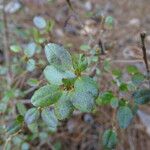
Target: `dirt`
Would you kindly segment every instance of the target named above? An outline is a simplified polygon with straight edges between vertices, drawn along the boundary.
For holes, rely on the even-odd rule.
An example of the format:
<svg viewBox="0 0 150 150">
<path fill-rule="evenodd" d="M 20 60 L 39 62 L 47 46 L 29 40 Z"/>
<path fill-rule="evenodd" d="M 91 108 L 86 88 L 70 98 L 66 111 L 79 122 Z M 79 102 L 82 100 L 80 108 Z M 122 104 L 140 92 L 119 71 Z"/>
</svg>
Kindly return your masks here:
<svg viewBox="0 0 150 150">
<path fill-rule="evenodd" d="M 48 5 L 44 3 L 36 3 L 36 0 L 29 1 L 27 0 L 23 2 L 23 6 L 22 10 L 13 14 L 8 14 L 9 29 L 10 37 L 10 42 L 15 33 L 11 32 L 14 27 L 29 28 L 33 25 L 32 20 L 35 15 L 41 15 L 45 18 L 55 20 L 56 22 L 52 36 L 53 37 L 48 37 L 51 41 L 65 45 L 70 45 L 70 52 L 79 52 L 79 48 L 82 43 L 89 43 L 93 44 L 87 35 L 81 35 L 82 27 L 82 23 L 85 24 L 87 20 L 94 20 L 91 18 L 85 17 L 87 13 L 93 12 L 96 14 L 112 15 L 115 19 L 115 27 L 111 31 L 105 32 L 104 41 L 109 41 L 115 44 L 110 50 L 107 51 L 106 59 L 107 57 L 111 58 L 113 66 L 118 67 L 125 67 L 126 64 L 133 64 L 138 65 L 142 60 L 142 52 L 139 46 L 139 35 L 142 30 L 146 31 L 148 36 L 150 33 L 150 0 L 104 0 L 88 0 L 92 3 L 92 7 L 91 11 L 86 11 L 85 6 L 85 0 L 80 1 L 78 0 L 72 0 L 72 5 L 75 11 L 75 13 L 68 9 L 67 3 L 63 0 L 58 1 L 58 0 L 54 3 Z M 57 141 L 61 141 L 64 150 L 101 150 L 101 142 L 102 138 L 101 136 L 103 131 L 111 126 L 110 121 L 112 117 L 112 110 L 107 107 L 103 108 L 99 108 L 98 113 L 89 117 L 93 121 L 89 123 L 89 122 L 85 120 L 85 114 L 74 115 L 72 119 L 63 122 L 57 133 L 50 137 L 50 141 L 53 143 Z M 119 143 L 116 150 L 150 150 L 150 136 L 147 132 L 145 128 L 138 117 L 136 117 L 133 122 L 128 129 L 125 130 L 117 129 L 119 134 Z M 95 29 L 100 31 L 100 27 L 99 23 L 96 23 L 91 26 L 93 33 Z M 134 52 L 134 56 L 129 56 L 124 53 L 125 49 L 129 49 Z M 150 115 L 149 106 L 142 106 L 140 109 Z M 93 34 L 92 37 L 95 45 L 98 43 L 99 35 Z M 16 37 L 18 43 L 23 44 L 29 40 Z M 150 40 L 147 40 L 146 45 L 149 52 L 150 50 Z M 43 150 L 50 149 L 48 145 L 43 145 Z M 68 18 L 71 18 L 66 27 L 65 25 Z M 144 64 L 140 65 L 141 71 L 146 66 L 142 65 Z M 109 84 L 103 88 L 108 88 Z M 139 57 L 137 59 L 137 53 Z"/>
</svg>

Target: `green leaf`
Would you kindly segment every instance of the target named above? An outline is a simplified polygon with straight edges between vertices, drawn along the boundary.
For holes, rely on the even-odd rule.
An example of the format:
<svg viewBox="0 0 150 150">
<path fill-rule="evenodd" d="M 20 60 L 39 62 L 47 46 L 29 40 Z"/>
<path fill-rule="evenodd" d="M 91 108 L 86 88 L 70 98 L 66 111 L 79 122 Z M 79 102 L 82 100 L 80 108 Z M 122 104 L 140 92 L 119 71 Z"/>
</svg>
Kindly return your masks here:
<svg viewBox="0 0 150 150">
<path fill-rule="evenodd" d="M 47 23 L 46 30 L 47 32 L 51 32 L 52 31 L 55 24 L 54 20 L 48 20 Z"/>
<path fill-rule="evenodd" d="M 39 85 L 39 81 L 38 80 L 34 78 L 31 78 L 27 80 L 27 84 L 31 86 L 38 86 Z"/>
<path fill-rule="evenodd" d="M 104 62 L 104 70 L 107 72 L 109 72 L 111 68 L 110 61 L 110 59 L 105 59 Z"/>
<path fill-rule="evenodd" d="M 34 123 L 28 124 L 28 126 L 29 130 L 33 133 L 38 133 L 38 126 L 37 122 L 32 122 Z"/>
<path fill-rule="evenodd" d="M 111 16 L 107 16 L 105 19 L 105 26 L 110 29 L 114 26 L 114 18 Z"/>
<path fill-rule="evenodd" d="M 72 113 L 74 109 L 74 108 L 71 102 L 72 96 L 72 92 L 70 92 L 64 91 L 62 95 L 58 101 L 55 105 L 54 109 L 55 111 L 56 116 L 59 120 L 63 120 L 64 119 L 69 118 Z"/>
<path fill-rule="evenodd" d="M 62 81 L 65 87 L 69 87 L 73 86 L 75 81 L 76 81 L 76 78 L 67 78 L 69 79 L 63 78 Z"/>
<path fill-rule="evenodd" d="M 45 107 L 55 103 L 56 101 L 57 103 L 57 101 L 61 95 L 61 92 L 58 86 L 54 85 L 46 85 L 42 87 L 36 91 L 35 92 L 32 97 L 31 100 L 31 102 L 34 106 L 39 107 Z"/>
<path fill-rule="evenodd" d="M 144 80 L 145 79 L 144 75 L 140 73 L 137 73 L 132 76 L 132 80 L 133 84 L 137 85 L 141 84 Z"/>
<path fill-rule="evenodd" d="M 70 71 L 66 70 L 67 71 L 64 71 L 56 67 L 52 66 L 47 66 L 44 70 L 44 74 L 46 79 L 47 79 L 49 83 L 57 85 L 62 85 L 63 83 L 62 84 L 62 79 L 64 78 L 68 79 L 66 78 L 75 78 L 76 77 L 74 73 Z"/>
<path fill-rule="evenodd" d="M 75 70 L 76 74 L 80 74 L 82 71 L 86 70 L 88 65 L 88 61 L 85 56 L 84 54 L 79 54 L 81 55 L 75 55 L 72 57 L 73 61 L 73 67 Z"/>
<path fill-rule="evenodd" d="M 53 109 L 48 108 L 44 108 L 46 109 L 43 109 L 41 115 L 43 120 L 47 125 L 47 126 L 52 128 L 55 129 L 56 129 L 58 125 L 58 121 Z"/>
<path fill-rule="evenodd" d="M 111 99 L 111 104 L 112 108 L 117 108 L 119 104 L 119 103 L 118 99 L 114 97 L 114 98 Z"/>
<path fill-rule="evenodd" d="M 128 127 L 128 126 L 131 122 L 133 118 L 133 114 L 130 108 L 126 106 L 122 106 L 124 107 L 120 107 L 117 112 L 117 119 L 120 127 L 124 129 Z"/>
<path fill-rule="evenodd" d="M 85 44 L 84 44 L 80 46 L 80 49 L 84 51 L 87 51 L 91 49 L 89 45 Z"/>
<path fill-rule="evenodd" d="M 117 141 L 117 133 L 113 130 L 109 129 L 105 131 L 102 137 L 102 141 L 104 148 L 109 149 L 114 149 L 116 147 Z"/>
<path fill-rule="evenodd" d="M 33 42 L 32 42 L 28 44 L 27 45 L 25 48 L 24 52 L 29 58 L 33 56 L 36 50 L 36 44 Z"/>
<path fill-rule="evenodd" d="M 46 45 L 45 48 L 45 54 L 48 61 L 51 65 L 59 67 L 62 69 L 72 69 L 72 60 L 70 55 L 68 51 L 63 47 L 59 45 L 52 43 L 50 43 Z"/>
<path fill-rule="evenodd" d="M 32 72 L 35 68 L 35 60 L 33 59 L 29 59 L 27 62 L 27 67 L 26 65 L 27 71 Z"/>
<path fill-rule="evenodd" d="M 24 142 L 21 146 L 21 150 L 30 150 L 30 145 L 28 143 Z"/>
<path fill-rule="evenodd" d="M 110 91 L 106 91 L 108 92 L 105 92 L 100 95 L 99 96 L 96 100 L 96 103 L 99 105 L 105 105 L 110 104 L 111 101 L 114 97 L 113 93 Z"/>
<path fill-rule="evenodd" d="M 97 83 L 91 78 L 86 76 L 82 76 L 84 77 L 80 77 L 75 81 L 74 88 L 77 93 L 78 91 L 81 92 L 85 93 L 89 93 L 94 97 L 96 98 L 97 97 L 99 92 Z"/>
<path fill-rule="evenodd" d="M 39 119 L 40 113 L 38 109 L 36 108 L 32 108 L 28 110 L 25 115 L 25 121 L 27 124 L 31 124 Z"/>
<path fill-rule="evenodd" d="M 21 47 L 18 45 L 11 45 L 10 48 L 11 51 L 17 53 L 21 51 Z"/>
<path fill-rule="evenodd" d="M 16 120 L 12 122 L 11 123 L 7 128 L 8 129 L 6 129 L 9 134 L 14 134 L 15 133 L 21 129 L 21 124 L 17 122 L 19 121 Z"/>
<path fill-rule="evenodd" d="M 128 90 L 128 85 L 125 83 L 121 83 L 119 86 L 119 90 L 123 92 L 127 92 Z"/>
<path fill-rule="evenodd" d="M 133 75 L 137 73 L 139 73 L 139 71 L 137 67 L 135 66 L 130 65 L 128 66 L 127 67 L 127 71 L 128 73 Z"/>
<path fill-rule="evenodd" d="M 145 104 L 150 102 L 150 89 L 140 89 L 142 90 L 138 90 L 133 93 L 134 102 L 138 104 Z"/>
<path fill-rule="evenodd" d="M 46 27 L 46 22 L 44 18 L 40 16 L 36 16 L 33 18 L 33 22 L 37 28 L 42 29 Z"/>
<path fill-rule="evenodd" d="M 72 99 L 72 103 L 74 107 L 82 112 L 89 112 L 93 111 L 93 110 L 95 106 L 95 99 L 91 93 L 77 91 L 76 90 Z"/>
<path fill-rule="evenodd" d="M 26 110 L 27 112 L 25 105 L 20 102 L 19 101 L 16 105 L 18 111 L 20 115 L 25 116 Z"/>
<path fill-rule="evenodd" d="M 120 78 L 122 75 L 122 73 L 120 69 L 114 69 L 113 71 L 112 69 L 112 73 L 115 77 Z"/>
</svg>

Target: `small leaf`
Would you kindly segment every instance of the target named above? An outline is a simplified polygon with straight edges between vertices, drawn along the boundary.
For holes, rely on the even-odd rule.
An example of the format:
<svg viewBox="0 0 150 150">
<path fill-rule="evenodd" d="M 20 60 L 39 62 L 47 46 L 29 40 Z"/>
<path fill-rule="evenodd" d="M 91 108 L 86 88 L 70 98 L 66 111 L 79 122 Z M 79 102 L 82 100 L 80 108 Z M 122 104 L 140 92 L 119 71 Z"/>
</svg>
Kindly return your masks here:
<svg viewBox="0 0 150 150">
<path fill-rule="evenodd" d="M 108 92 L 105 92 L 100 95 L 99 96 L 96 100 L 96 103 L 99 105 L 106 105 L 111 103 L 111 101 L 114 97 L 113 93 L 110 91 L 106 91 Z"/>
<path fill-rule="evenodd" d="M 70 55 L 68 51 L 63 47 L 59 45 L 52 43 L 50 43 L 46 45 L 45 48 L 45 54 L 48 61 L 51 65 L 59 67 L 62 69 L 67 69 L 67 70 L 72 68 L 72 60 Z"/>
<path fill-rule="evenodd" d="M 107 72 L 109 72 L 111 67 L 110 64 L 110 59 L 105 59 L 104 62 L 104 70 Z"/>
<path fill-rule="evenodd" d="M 34 42 L 30 42 L 32 43 L 27 44 L 24 51 L 25 55 L 27 55 L 28 58 L 29 56 L 29 58 L 33 56 L 36 50 L 36 44 Z"/>
<path fill-rule="evenodd" d="M 87 51 L 91 49 L 89 45 L 85 44 L 84 44 L 80 46 L 80 49 L 83 51 Z"/>
<path fill-rule="evenodd" d="M 133 96 L 135 103 L 140 104 L 145 104 L 150 102 L 150 89 L 140 89 L 142 90 L 138 90 L 133 93 Z"/>
<path fill-rule="evenodd" d="M 7 131 L 9 134 L 13 134 L 20 130 L 21 128 L 21 124 L 19 123 L 15 120 L 16 121 L 11 122 L 11 124 L 7 127 Z"/>
<path fill-rule="evenodd" d="M 26 109 L 25 105 L 20 102 L 19 101 L 16 105 L 18 111 L 20 115 L 24 116 L 27 110 Z"/>
<path fill-rule="evenodd" d="M 114 69 L 112 72 L 112 73 L 115 77 L 120 78 L 122 75 L 122 73 L 120 69 Z"/>
<path fill-rule="evenodd" d="M 27 67 L 26 65 L 27 71 L 32 72 L 35 68 L 35 60 L 33 59 L 29 59 L 27 62 Z"/>
<path fill-rule="evenodd" d="M 117 133 L 113 130 L 109 129 L 105 131 L 102 137 L 102 141 L 104 148 L 109 149 L 114 149 L 116 147 L 117 141 Z"/>
<path fill-rule="evenodd" d="M 128 126 L 131 122 L 133 118 L 133 114 L 130 108 L 126 106 L 123 106 L 122 108 L 121 106 L 117 112 L 117 119 L 120 127 L 125 129 L 125 128 L 129 127 Z"/>
<path fill-rule="evenodd" d="M 54 113 L 54 110 L 53 109 L 45 108 L 44 110 L 43 108 L 41 115 L 43 120 L 47 125 L 47 126 L 52 128 L 55 129 L 57 128 L 58 122 L 57 118 Z"/>
<path fill-rule="evenodd" d="M 24 142 L 23 144 L 22 142 L 21 149 L 22 150 L 29 150 L 30 149 L 30 145 L 28 143 Z"/>
<path fill-rule="evenodd" d="M 111 99 L 111 104 L 112 108 L 117 108 L 119 104 L 118 99 L 114 97 L 114 98 Z"/>
<path fill-rule="evenodd" d="M 96 98 L 98 96 L 98 92 L 99 92 L 97 83 L 91 78 L 86 76 L 82 77 L 81 77 L 76 80 L 74 86 L 75 91 L 77 92 L 77 91 L 86 93 L 90 93 L 92 96 Z"/>
<path fill-rule="evenodd" d="M 52 85 L 46 85 L 42 87 L 36 91 L 35 92 L 32 97 L 31 100 L 31 102 L 34 106 L 39 107 L 45 107 L 55 103 L 56 101 L 57 103 L 57 101 L 61 95 L 61 92 L 58 86 Z"/>
<path fill-rule="evenodd" d="M 55 111 L 56 117 L 60 120 L 66 119 L 66 118 L 70 117 L 70 116 L 72 113 L 74 109 L 74 108 L 71 102 L 72 97 L 72 93 L 64 91 L 64 92 L 58 101 L 55 105 L 54 109 Z"/>
<path fill-rule="evenodd" d="M 74 73 L 70 71 L 63 71 L 63 70 L 53 66 L 47 66 L 44 70 L 44 74 L 46 79 L 47 79 L 49 83 L 57 85 L 62 85 L 63 84 L 62 79 L 63 79 L 66 78 L 64 79 L 71 78 L 75 78 L 76 77 Z"/>
<path fill-rule="evenodd" d="M 18 45 L 11 45 L 10 48 L 10 50 L 16 53 L 17 53 L 21 51 L 21 47 Z"/>
<path fill-rule="evenodd" d="M 114 18 L 111 16 L 107 16 L 105 19 L 105 25 L 108 29 L 112 29 L 114 25 Z"/>
<path fill-rule="evenodd" d="M 42 29 L 46 27 L 46 22 L 44 18 L 40 16 L 36 16 L 33 18 L 33 22 L 37 28 Z"/>
<path fill-rule="evenodd" d="M 32 108 L 28 110 L 25 115 L 25 121 L 27 124 L 31 124 L 39 119 L 40 114 L 38 109 L 36 108 Z"/>
<path fill-rule="evenodd" d="M 38 133 L 38 126 L 37 122 L 33 122 L 35 123 L 28 124 L 28 126 L 29 130 L 33 133 Z"/>
<path fill-rule="evenodd" d="M 123 92 L 127 92 L 128 90 L 128 85 L 125 83 L 121 83 L 119 86 L 119 90 Z"/>
<path fill-rule="evenodd" d="M 133 75 L 137 73 L 139 73 L 139 71 L 137 67 L 135 66 L 130 65 L 126 67 L 128 68 L 127 69 L 128 73 Z"/>
<path fill-rule="evenodd" d="M 74 95 L 72 99 L 72 103 L 74 107 L 82 112 L 89 112 L 93 111 L 93 110 L 95 106 L 95 99 L 91 93 L 83 92 L 75 91 Z"/>
<path fill-rule="evenodd" d="M 132 80 L 133 84 L 137 85 L 141 84 L 144 80 L 145 79 L 144 75 L 140 73 L 137 73 L 132 76 Z"/>
<path fill-rule="evenodd" d="M 75 70 L 76 74 L 79 74 L 79 76 L 81 72 L 87 69 L 88 64 L 88 60 L 86 59 L 85 55 L 81 54 L 79 55 L 75 55 L 72 57 L 73 63 L 73 67 Z"/>
<path fill-rule="evenodd" d="M 39 81 L 38 80 L 34 78 L 31 78 L 27 80 L 27 84 L 31 86 L 38 86 L 39 85 Z"/>
</svg>

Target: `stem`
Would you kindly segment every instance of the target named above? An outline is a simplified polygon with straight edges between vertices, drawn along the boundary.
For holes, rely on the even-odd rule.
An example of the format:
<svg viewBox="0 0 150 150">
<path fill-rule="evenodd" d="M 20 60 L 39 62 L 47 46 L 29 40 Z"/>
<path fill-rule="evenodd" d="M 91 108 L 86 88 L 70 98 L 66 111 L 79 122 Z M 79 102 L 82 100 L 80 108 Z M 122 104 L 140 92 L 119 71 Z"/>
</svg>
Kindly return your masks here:
<svg viewBox="0 0 150 150">
<path fill-rule="evenodd" d="M 143 59 L 146 67 L 148 79 L 149 85 L 150 88 L 150 78 L 149 80 L 150 71 L 147 58 L 147 54 L 145 44 L 146 33 L 144 32 L 143 32 L 140 34 L 141 38 L 141 46 L 143 53 Z"/>
<path fill-rule="evenodd" d="M 10 64 L 9 51 L 8 52 L 9 48 L 9 35 L 7 23 L 7 16 L 5 10 L 5 4 L 6 0 L 3 0 L 3 14 L 4 28 L 4 50 L 5 64 L 8 70 L 7 71 L 7 75 L 6 76 L 8 77 L 6 77 L 8 85 L 8 88 L 10 88 L 11 83 L 10 72 L 9 74 L 10 69 L 9 68 Z"/>
</svg>

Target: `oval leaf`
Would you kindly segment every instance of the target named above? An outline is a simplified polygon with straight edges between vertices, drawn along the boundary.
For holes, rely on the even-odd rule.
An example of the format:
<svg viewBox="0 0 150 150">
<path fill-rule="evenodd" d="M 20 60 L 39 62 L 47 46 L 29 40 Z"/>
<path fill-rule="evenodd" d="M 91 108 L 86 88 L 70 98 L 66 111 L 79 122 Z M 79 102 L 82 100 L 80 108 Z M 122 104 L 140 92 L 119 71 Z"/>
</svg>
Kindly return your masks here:
<svg viewBox="0 0 150 150">
<path fill-rule="evenodd" d="M 74 87 L 76 92 L 77 91 L 87 93 L 89 93 L 95 97 L 99 96 L 98 95 L 98 85 L 97 84 L 92 78 L 88 77 L 80 77 L 82 78 L 78 78 L 75 82 Z"/>
<path fill-rule="evenodd" d="M 72 60 L 70 55 L 68 51 L 63 47 L 59 45 L 52 43 L 50 43 L 45 46 L 45 51 L 46 57 L 49 63 L 53 65 L 58 67 L 58 66 L 62 68 L 63 69 L 71 69 L 72 67 Z"/>
<path fill-rule="evenodd" d="M 40 115 L 39 110 L 36 108 L 32 108 L 28 110 L 25 115 L 25 121 L 27 124 L 31 124 L 36 121 L 37 121 Z"/>
<path fill-rule="evenodd" d="M 105 131 L 102 137 L 102 141 L 103 145 L 106 149 L 111 149 L 115 148 L 115 147 L 117 143 L 117 133 L 113 130 L 108 129 L 108 130 Z"/>
<path fill-rule="evenodd" d="M 34 106 L 39 107 L 45 107 L 50 105 L 54 103 L 58 100 L 61 95 L 61 92 L 58 86 L 52 85 L 46 85 L 42 87 L 36 91 L 35 92 L 32 97 L 31 100 L 31 102 Z"/>
<path fill-rule="evenodd" d="M 72 78 L 77 77 L 70 71 L 64 71 L 60 69 L 56 68 L 58 67 L 51 66 L 47 66 L 44 70 L 44 73 L 45 77 L 48 81 L 50 83 L 57 85 L 62 85 L 63 83 L 62 84 L 62 79 L 64 78 L 68 79 L 66 78 Z"/>
<path fill-rule="evenodd" d="M 120 107 L 117 113 L 117 119 L 120 127 L 125 129 L 125 128 L 129 127 L 128 126 L 131 122 L 133 118 L 133 114 L 130 108 L 126 106 L 121 106 L 123 107 Z"/>
<path fill-rule="evenodd" d="M 82 112 L 91 112 L 93 109 L 95 105 L 95 100 L 93 96 L 92 95 L 92 94 L 85 92 L 77 92 L 79 91 L 75 92 L 73 97 L 72 99 L 72 103 L 74 107 Z"/>
<path fill-rule="evenodd" d="M 55 109 L 54 107 L 55 113 L 56 115 L 59 120 L 62 120 L 68 118 L 72 113 L 74 109 L 74 108 L 70 100 L 71 100 L 72 96 L 72 93 L 66 92 L 64 92 L 58 101 L 55 105 Z"/>
<path fill-rule="evenodd" d="M 139 90 L 133 93 L 133 95 L 135 103 L 140 104 L 145 104 L 149 102 L 150 102 L 150 89 L 141 89 L 143 90 Z"/>
<path fill-rule="evenodd" d="M 49 127 L 56 129 L 58 124 L 58 122 L 57 118 L 54 113 L 54 110 L 52 109 L 47 108 L 43 109 L 43 110 L 41 114 L 43 120 L 47 125 Z"/>
<path fill-rule="evenodd" d="M 40 16 L 36 16 L 33 18 L 33 22 L 37 28 L 42 29 L 46 27 L 46 22 L 44 18 Z"/>
</svg>

